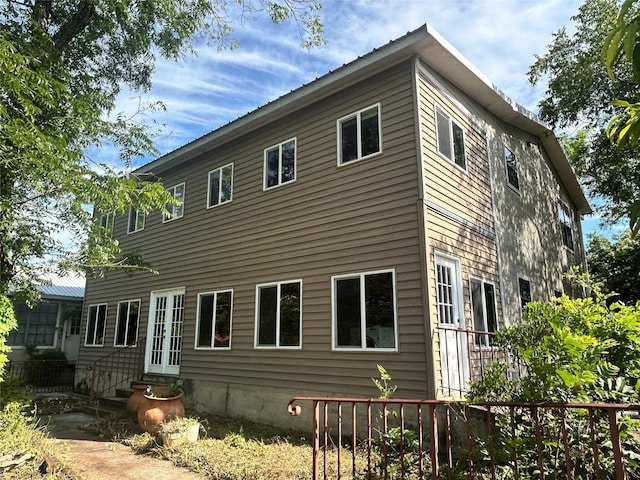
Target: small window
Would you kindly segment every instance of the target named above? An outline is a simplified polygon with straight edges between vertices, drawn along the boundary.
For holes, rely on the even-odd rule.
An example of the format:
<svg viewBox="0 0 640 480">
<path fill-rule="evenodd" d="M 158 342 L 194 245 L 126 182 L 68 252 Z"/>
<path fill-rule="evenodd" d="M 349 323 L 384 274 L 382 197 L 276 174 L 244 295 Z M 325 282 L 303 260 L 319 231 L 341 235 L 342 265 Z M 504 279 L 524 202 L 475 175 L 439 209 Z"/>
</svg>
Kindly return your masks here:
<svg viewBox="0 0 640 480">
<path fill-rule="evenodd" d="M 274 187 L 296 180 L 296 140 L 295 138 L 266 149 L 264 153 L 264 190 Z"/>
<path fill-rule="evenodd" d="M 232 201 L 233 168 L 233 164 L 232 163 L 209 172 L 208 187 L 208 208 L 209 208 Z"/>
<path fill-rule="evenodd" d="M 230 348 L 231 336 L 232 300 L 232 291 L 221 291 L 219 292 L 202 293 L 198 295 L 198 308 L 196 332 L 196 348 L 211 349 Z"/>
<path fill-rule="evenodd" d="M 525 306 L 532 300 L 531 293 L 530 285 L 530 281 L 526 279 L 520 278 L 518 279 L 519 287 L 519 291 L 522 309 L 524 310 Z"/>
<path fill-rule="evenodd" d="M 116 329 L 114 341 L 114 346 L 127 346 L 136 344 L 138 337 L 138 331 L 140 308 L 140 300 L 135 300 L 131 301 L 118 302 L 118 307 L 116 325 Z"/>
<path fill-rule="evenodd" d="M 130 206 L 129 214 L 128 233 L 134 233 L 143 230 L 145 225 L 145 213 L 131 207 Z"/>
<path fill-rule="evenodd" d="M 301 347 L 301 281 L 293 281 L 257 286 L 257 303 L 256 338 L 255 343 L 256 347 Z"/>
<path fill-rule="evenodd" d="M 333 341 L 335 349 L 356 349 L 360 350 L 379 349 L 396 350 L 395 280 L 393 271 L 383 271 L 336 277 L 333 277 Z"/>
<path fill-rule="evenodd" d="M 103 346 L 106 326 L 107 304 L 99 304 L 97 305 L 90 305 L 88 309 L 88 313 L 86 331 L 85 346 Z"/>
<path fill-rule="evenodd" d="M 338 142 L 339 153 L 338 164 L 340 165 L 365 158 L 378 153 L 382 152 L 381 138 L 380 115 L 380 105 L 374 105 L 338 120 Z"/>
<path fill-rule="evenodd" d="M 475 335 L 475 344 L 481 346 L 489 346 L 492 342 L 492 335 L 497 329 L 497 316 L 495 292 L 495 288 L 493 284 L 476 279 L 470 279 L 472 309 L 474 329 L 476 331 Z M 487 332 L 486 336 L 480 332 Z"/>
<path fill-rule="evenodd" d="M 573 219 L 572 210 L 563 202 L 559 202 L 558 207 L 558 213 L 560 221 L 562 240 L 563 245 L 573 251 L 574 249 L 573 232 L 572 228 L 573 224 Z"/>
<path fill-rule="evenodd" d="M 436 106 L 436 119 L 437 141 L 438 152 L 448 160 L 466 171 L 465 137 L 463 129 L 446 113 Z"/>
<path fill-rule="evenodd" d="M 99 221 L 99 225 L 102 230 L 102 234 L 106 236 L 111 236 L 113 232 L 114 222 L 114 213 L 108 213 L 100 216 Z"/>
<path fill-rule="evenodd" d="M 163 216 L 163 221 L 166 222 L 177 219 L 183 217 L 184 211 L 185 189 L 185 183 L 182 183 L 171 188 L 167 189 L 168 193 L 179 203 L 175 204 L 166 204 L 167 213 Z"/>
<path fill-rule="evenodd" d="M 517 159 L 514 153 L 510 149 L 505 147 L 504 150 L 506 169 L 508 184 L 513 188 L 519 192 L 519 180 L 517 164 Z"/>
</svg>

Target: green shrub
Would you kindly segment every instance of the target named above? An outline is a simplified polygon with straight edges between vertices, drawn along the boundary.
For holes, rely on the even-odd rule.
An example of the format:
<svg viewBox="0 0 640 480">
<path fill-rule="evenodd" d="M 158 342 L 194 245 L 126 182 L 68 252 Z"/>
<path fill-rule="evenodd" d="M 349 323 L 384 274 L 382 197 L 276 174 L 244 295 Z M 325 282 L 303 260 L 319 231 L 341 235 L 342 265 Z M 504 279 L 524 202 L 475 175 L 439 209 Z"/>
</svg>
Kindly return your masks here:
<svg viewBox="0 0 640 480">
<path fill-rule="evenodd" d="M 14 313 L 13 304 L 9 298 L 3 295 L 0 295 L 0 384 L 3 380 L 4 367 L 8 359 L 7 354 L 11 349 L 6 343 L 6 338 L 10 331 L 16 328 L 17 324 Z"/>
</svg>

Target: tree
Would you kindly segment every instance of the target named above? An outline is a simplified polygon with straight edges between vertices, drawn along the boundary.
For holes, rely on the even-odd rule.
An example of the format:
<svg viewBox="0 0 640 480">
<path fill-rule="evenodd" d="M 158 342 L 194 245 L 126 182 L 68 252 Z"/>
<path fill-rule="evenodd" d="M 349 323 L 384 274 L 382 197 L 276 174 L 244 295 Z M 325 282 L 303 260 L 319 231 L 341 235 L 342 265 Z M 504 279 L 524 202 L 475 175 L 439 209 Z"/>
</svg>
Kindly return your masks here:
<svg viewBox="0 0 640 480">
<path fill-rule="evenodd" d="M 589 235 L 588 252 L 587 259 L 591 276 L 596 281 L 601 283 L 603 292 L 608 293 L 616 293 L 615 300 L 620 301 L 628 305 L 633 305 L 640 301 L 640 284 L 638 280 L 640 276 L 640 237 L 631 235 L 628 231 L 615 237 L 612 241 L 601 235 Z"/>
<path fill-rule="evenodd" d="M 556 128 L 581 128 L 581 147 L 576 149 L 575 138 L 568 141 L 570 157 L 576 172 L 590 193 L 603 198 L 605 202 L 604 206 L 599 208 L 607 221 L 615 222 L 628 215 L 632 207 L 640 197 L 640 155 L 629 145 L 612 144 L 607 134 L 607 123 L 618 111 L 613 99 L 622 99 L 632 103 L 640 102 L 640 86 L 635 82 L 632 67 L 621 61 L 611 67 L 616 79 L 610 77 L 606 65 L 601 61 L 603 45 L 618 21 L 618 5 L 616 0 L 586 0 L 572 19 L 576 30 L 570 35 L 565 27 L 555 33 L 545 55 L 538 56 L 529 71 L 529 79 L 534 85 L 546 78 L 548 82 L 547 89 L 539 105 L 541 118 Z"/>
<path fill-rule="evenodd" d="M 276 23 L 291 19 L 297 22 L 303 46 L 308 47 L 322 42 L 322 25 L 319 18 L 320 0 L 243 0 L 229 3 L 221 0 L 148 1 L 144 0 L 4 0 L 0 2 L 0 232 L 0 294 L 34 292 L 33 285 L 41 281 L 47 269 L 83 269 L 91 273 L 103 273 L 105 268 L 120 267 L 138 268 L 141 263 L 135 253 L 122 253 L 118 245 L 92 217 L 88 205 L 98 212 L 123 214 L 130 205 L 142 211 L 162 209 L 172 201 L 158 178 L 140 178 L 126 173 L 132 158 L 155 153 L 143 115 L 159 106 L 144 106 L 138 116 L 131 118 L 113 112 L 117 95 L 124 84 L 133 90 L 143 91 L 150 88 L 156 54 L 174 60 L 190 52 L 192 38 L 204 36 L 221 47 L 233 46 L 231 18 L 249 13 L 266 13 Z M 122 169 L 93 164 L 85 154 L 88 148 L 98 148 L 110 143 L 119 149 Z M 63 230 L 70 230 L 73 243 L 69 246 L 56 237 Z"/>
</svg>

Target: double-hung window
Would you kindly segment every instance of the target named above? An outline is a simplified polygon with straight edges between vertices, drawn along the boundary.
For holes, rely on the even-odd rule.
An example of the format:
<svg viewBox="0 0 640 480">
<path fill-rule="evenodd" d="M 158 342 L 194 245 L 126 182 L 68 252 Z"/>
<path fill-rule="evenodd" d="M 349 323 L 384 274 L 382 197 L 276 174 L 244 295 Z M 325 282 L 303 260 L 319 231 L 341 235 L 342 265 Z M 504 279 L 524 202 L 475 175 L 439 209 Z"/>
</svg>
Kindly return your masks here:
<svg viewBox="0 0 640 480">
<path fill-rule="evenodd" d="M 562 240 L 563 245 L 570 249 L 570 250 L 574 250 L 573 232 L 572 228 L 573 222 L 572 217 L 573 219 L 572 210 L 564 202 L 560 201 L 558 205 L 558 213 L 560 221 Z"/>
<path fill-rule="evenodd" d="M 185 182 L 177 185 L 166 190 L 172 196 L 176 203 L 166 205 L 167 214 L 166 212 L 163 218 L 163 222 L 167 222 L 173 220 L 183 217 L 184 211 L 185 189 Z"/>
<path fill-rule="evenodd" d="M 301 344 L 301 325 L 302 321 L 301 308 L 301 298 L 302 284 L 301 280 L 291 281 L 260 285 L 257 286 L 256 328 L 255 347 L 270 347 L 299 348 Z"/>
<path fill-rule="evenodd" d="M 296 180 L 296 139 L 294 138 L 287 141 L 264 150 L 264 190 L 274 187 Z"/>
<path fill-rule="evenodd" d="M 97 304 L 88 306 L 88 312 L 86 328 L 85 346 L 103 346 L 106 326 L 107 304 Z"/>
<path fill-rule="evenodd" d="M 516 156 L 510 149 L 505 147 L 504 150 L 506 169 L 507 179 L 508 183 L 511 187 L 517 191 L 519 191 L 519 185 L 518 164 Z"/>
<path fill-rule="evenodd" d="M 102 234 L 106 236 L 111 236 L 113 232 L 114 222 L 114 213 L 108 213 L 100 216 L 99 221 L 99 225 L 102 230 Z"/>
<path fill-rule="evenodd" d="M 470 282 L 472 311 L 475 334 L 475 344 L 481 346 L 490 346 L 492 337 L 491 334 L 497 330 L 497 318 L 495 288 L 493 284 L 471 277 Z M 486 334 L 481 333 L 486 332 Z"/>
<path fill-rule="evenodd" d="M 208 179 L 208 208 L 227 203 L 232 201 L 233 169 L 233 163 L 229 164 L 209 172 Z"/>
<path fill-rule="evenodd" d="M 128 233 L 134 233 L 143 230 L 145 225 L 145 213 L 134 208 L 130 206 L 129 212 Z"/>
<path fill-rule="evenodd" d="M 465 137 L 463 128 L 458 124 L 444 111 L 440 108 L 436 106 L 435 111 L 436 123 L 437 149 L 439 154 L 462 169 L 466 170 Z"/>
<path fill-rule="evenodd" d="M 366 108 L 338 120 L 338 165 L 340 165 L 365 158 L 380 153 L 382 149 L 380 115 L 380 105 L 378 104 Z"/>
<path fill-rule="evenodd" d="M 397 346 L 397 330 L 395 296 L 395 276 L 394 271 L 377 271 L 350 275 L 336 276 L 332 278 L 333 330 L 333 349 L 355 349 L 359 350 L 378 349 L 395 350 Z"/>
<path fill-rule="evenodd" d="M 232 315 L 232 290 L 214 292 L 202 293 L 198 295 L 198 307 L 196 332 L 196 343 L 195 347 L 199 349 L 226 349 L 230 348 L 231 327 Z"/>
<path fill-rule="evenodd" d="M 123 301 L 118 303 L 115 337 L 114 340 L 114 346 L 127 346 L 135 344 L 138 338 L 138 330 L 140 310 L 140 300 L 132 300 L 128 301 Z"/>
</svg>

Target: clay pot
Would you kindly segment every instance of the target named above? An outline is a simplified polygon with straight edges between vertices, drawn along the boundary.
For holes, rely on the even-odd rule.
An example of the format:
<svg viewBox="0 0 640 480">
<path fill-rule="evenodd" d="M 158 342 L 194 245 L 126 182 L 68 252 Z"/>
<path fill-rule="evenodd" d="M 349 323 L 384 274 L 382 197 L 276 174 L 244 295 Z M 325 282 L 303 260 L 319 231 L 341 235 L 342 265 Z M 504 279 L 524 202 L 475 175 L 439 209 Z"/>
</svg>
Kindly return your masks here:
<svg viewBox="0 0 640 480">
<path fill-rule="evenodd" d="M 142 430 L 151 434 L 156 435 L 159 431 L 161 424 L 172 420 L 176 418 L 184 416 L 184 407 L 182 399 L 184 392 L 180 392 L 178 395 L 166 398 L 144 395 L 145 403 L 139 408 L 137 416 L 138 422 Z"/>
<path fill-rule="evenodd" d="M 130 418 L 137 418 L 137 414 L 139 410 L 146 401 L 144 396 L 147 386 L 142 384 L 138 385 L 132 385 L 133 392 L 127 401 L 126 408 L 128 414 Z"/>
</svg>

